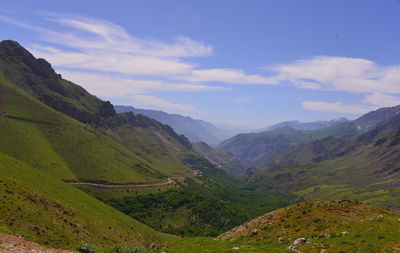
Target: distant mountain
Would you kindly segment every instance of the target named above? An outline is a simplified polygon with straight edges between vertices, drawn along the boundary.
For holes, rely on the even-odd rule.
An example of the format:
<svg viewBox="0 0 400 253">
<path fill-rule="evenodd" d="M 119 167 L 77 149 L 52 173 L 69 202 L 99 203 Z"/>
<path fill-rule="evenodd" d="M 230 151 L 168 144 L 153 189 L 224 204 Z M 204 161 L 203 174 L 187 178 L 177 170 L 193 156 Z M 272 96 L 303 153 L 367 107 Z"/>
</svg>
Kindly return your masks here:
<svg viewBox="0 0 400 253">
<path fill-rule="evenodd" d="M 196 153 L 205 158 L 215 165 L 216 166 L 224 170 L 233 174 L 240 174 L 244 172 L 245 172 L 245 170 L 238 160 L 236 158 L 229 154 L 215 148 L 211 147 L 207 144 L 203 142 L 194 142 L 196 143 L 192 143 L 193 149 L 194 149 Z"/>
<path fill-rule="evenodd" d="M 267 187 L 290 194 L 294 193 L 300 197 L 309 200 L 317 200 L 343 198 L 365 201 L 371 204 L 393 208 L 400 208 L 400 115 L 397 115 L 387 122 L 354 139 L 342 139 L 331 137 L 293 146 L 276 156 L 268 162 L 259 164 L 257 168 L 248 169 L 248 180 L 262 187 Z M 362 118 L 363 121 L 371 116 L 381 115 L 382 112 L 396 112 L 396 107 L 379 109 L 379 113 L 373 112 Z"/>
<path fill-rule="evenodd" d="M 308 130 L 315 130 L 329 127 L 337 125 L 343 123 L 349 122 L 351 121 L 346 118 L 343 117 L 335 119 L 328 121 L 323 121 L 305 122 L 301 122 L 296 120 L 283 122 L 270 126 L 260 129 L 257 132 L 269 131 L 278 128 L 289 126 L 297 130 L 305 131 Z"/>
<path fill-rule="evenodd" d="M 345 143 L 343 148 L 337 141 L 353 140 L 372 130 L 384 125 L 400 115 L 400 106 L 382 108 L 368 113 L 353 121 L 342 118 L 324 123 L 325 126 L 330 125 L 329 127 L 321 128 L 314 130 L 301 131 L 289 125 L 297 126 L 298 128 L 310 127 L 310 123 L 299 123 L 296 121 L 284 122 L 272 127 L 271 130 L 258 133 L 239 134 L 219 144 L 218 148 L 226 152 L 233 154 L 241 163 L 244 167 L 263 166 L 277 160 L 288 160 L 292 159 L 305 161 L 331 158 L 334 154 L 338 155 L 345 150 L 341 150 L 349 147 Z M 334 139 L 330 138 L 325 144 L 331 148 L 324 150 L 324 154 L 319 155 L 308 151 L 320 149 L 321 141 L 329 137 L 334 137 Z M 338 146 L 333 149 L 333 143 Z M 324 124 L 318 123 L 320 127 Z M 331 143 L 327 144 L 329 140 Z"/>
<path fill-rule="evenodd" d="M 135 108 L 131 106 L 119 106 L 113 106 L 118 113 L 131 112 L 135 114 L 141 114 L 156 120 L 162 123 L 170 125 L 177 133 L 185 135 L 190 141 L 195 142 L 205 142 L 211 145 L 217 144 L 226 139 L 231 137 L 238 132 L 231 133 L 233 132 L 229 130 L 223 129 L 217 127 L 211 123 L 202 120 L 194 119 L 188 116 L 184 116 L 177 114 L 170 114 L 162 111 L 154 110 L 141 109 Z"/>
<path fill-rule="evenodd" d="M 259 133 L 250 133 L 237 135 L 223 142 L 217 146 L 219 149 L 232 155 L 238 159 L 241 163 L 246 168 L 264 163 L 270 159 L 271 159 L 290 148 L 290 146 L 314 140 L 316 138 L 311 133 L 297 130 L 289 126 L 274 129 L 270 131 L 266 131 Z"/>
<path fill-rule="evenodd" d="M 334 125 L 330 127 L 323 129 L 317 130 L 318 135 L 326 137 L 329 136 L 333 136 L 341 138 L 350 139 L 355 138 L 364 134 L 374 129 L 387 123 L 396 117 L 400 115 L 400 105 L 397 106 L 380 108 L 380 109 L 366 113 L 357 119 L 353 121 L 345 123 Z"/>
</svg>

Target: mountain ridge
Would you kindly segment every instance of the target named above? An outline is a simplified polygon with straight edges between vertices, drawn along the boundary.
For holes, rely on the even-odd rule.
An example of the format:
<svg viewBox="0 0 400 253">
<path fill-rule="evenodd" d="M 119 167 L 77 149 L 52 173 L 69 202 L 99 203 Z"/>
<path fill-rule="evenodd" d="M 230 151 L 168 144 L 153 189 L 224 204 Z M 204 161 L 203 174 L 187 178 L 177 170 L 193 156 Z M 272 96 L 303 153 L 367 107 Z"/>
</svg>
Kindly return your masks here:
<svg viewBox="0 0 400 253">
<path fill-rule="evenodd" d="M 197 119 L 194 119 L 189 116 L 183 116 L 179 114 L 170 114 L 162 111 L 156 110 L 144 109 L 140 109 L 130 106 L 121 106 L 117 105 L 113 107 L 118 113 L 131 112 L 135 114 L 141 114 L 154 119 L 162 123 L 170 125 L 175 131 L 186 136 L 193 142 L 205 142 L 211 145 L 215 145 L 235 134 L 230 131 L 225 129 L 218 128 L 212 123 Z"/>
<path fill-rule="evenodd" d="M 315 130 L 325 128 L 339 124 L 349 122 L 351 121 L 346 118 L 342 117 L 327 121 L 321 121 L 323 120 L 318 121 L 308 122 L 301 122 L 297 120 L 287 121 L 282 122 L 260 129 L 257 130 L 257 132 L 261 132 L 268 131 L 278 128 L 289 126 L 297 130 L 303 131 L 310 130 Z"/>
</svg>

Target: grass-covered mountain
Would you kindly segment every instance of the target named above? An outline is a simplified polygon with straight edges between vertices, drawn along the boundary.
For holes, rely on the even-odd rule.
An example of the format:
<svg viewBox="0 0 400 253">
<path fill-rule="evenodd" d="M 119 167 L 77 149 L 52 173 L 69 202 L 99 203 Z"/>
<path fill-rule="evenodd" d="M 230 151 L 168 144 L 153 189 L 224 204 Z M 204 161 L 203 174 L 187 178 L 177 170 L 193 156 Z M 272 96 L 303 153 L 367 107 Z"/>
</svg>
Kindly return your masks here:
<svg viewBox="0 0 400 253">
<path fill-rule="evenodd" d="M 83 88 L 64 79 L 53 71 L 49 63 L 42 59 L 36 59 L 15 41 L 2 41 L 0 45 L 0 179 L 1 186 L 0 225 L 0 233 L 22 235 L 28 240 L 58 248 L 74 249 L 85 241 L 95 246 L 99 252 L 112 252 L 115 245 L 148 247 L 152 243 L 160 243 L 174 238 L 156 231 L 68 184 L 64 181 L 101 182 L 105 184 L 114 184 L 154 182 L 165 182 L 168 177 L 173 178 L 192 173 L 192 169 L 182 162 L 183 158 L 193 153 L 191 144 L 186 137 L 176 134 L 172 128 L 147 117 L 131 113 L 117 114 L 109 102 L 103 101 L 88 93 Z"/>
<path fill-rule="evenodd" d="M 100 181 L 112 183 L 118 183 L 160 181 L 175 175 L 190 172 L 189 168 L 180 162 L 182 154 L 192 153 L 190 142 L 183 136 L 176 134 L 171 127 L 164 125 L 149 118 L 131 113 L 117 114 L 111 103 L 101 100 L 90 94 L 79 86 L 61 78 L 44 59 L 36 59 L 26 50 L 17 43 L 12 41 L 2 41 L 0 45 L 0 128 L 0 151 L 21 161 L 63 180 L 86 181 Z"/>
<path fill-rule="evenodd" d="M 217 127 L 211 123 L 202 120 L 194 119 L 188 116 L 184 116 L 177 114 L 171 114 L 161 111 L 135 108 L 131 106 L 114 106 L 115 110 L 120 113 L 128 112 L 132 112 L 135 114 L 141 114 L 165 124 L 170 125 L 177 133 L 182 134 L 189 138 L 190 141 L 195 142 L 205 142 L 211 145 L 215 145 L 228 138 L 236 134 L 231 131 L 226 129 L 222 129 Z"/>
</svg>

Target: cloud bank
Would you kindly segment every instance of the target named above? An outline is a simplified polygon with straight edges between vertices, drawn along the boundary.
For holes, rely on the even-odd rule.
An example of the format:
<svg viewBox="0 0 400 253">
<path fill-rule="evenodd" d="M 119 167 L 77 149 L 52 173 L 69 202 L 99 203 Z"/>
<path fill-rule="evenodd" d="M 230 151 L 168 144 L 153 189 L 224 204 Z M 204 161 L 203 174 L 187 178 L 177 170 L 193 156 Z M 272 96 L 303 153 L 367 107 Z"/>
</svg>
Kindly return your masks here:
<svg viewBox="0 0 400 253">
<path fill-rule="evenodd" d="M 324 57 L 315 57 L 304 60 L 299 60 L 289 64 L 265 68 L 269 70 L 275 71 L 275 75 L 270 77 L 276 84 L 285 83 L 291 83 L 301 88 L 330 91 L 341 91 L 361 94 L 365 96 L 364 100 L 364 104 L 345 104 L 339 102 L 306 101 L 302 103 L 303 108 L 311 110 L 341 113 L 348 113 L 352 114 L 369 112 L 367 111 L 381 107 L 399 105 L 400 101 L 396 95 L 400 94 L 400 66 L 381 66 L 369 60 L 357 58 L 333 57 L 322 56 Z"/>
</svg>

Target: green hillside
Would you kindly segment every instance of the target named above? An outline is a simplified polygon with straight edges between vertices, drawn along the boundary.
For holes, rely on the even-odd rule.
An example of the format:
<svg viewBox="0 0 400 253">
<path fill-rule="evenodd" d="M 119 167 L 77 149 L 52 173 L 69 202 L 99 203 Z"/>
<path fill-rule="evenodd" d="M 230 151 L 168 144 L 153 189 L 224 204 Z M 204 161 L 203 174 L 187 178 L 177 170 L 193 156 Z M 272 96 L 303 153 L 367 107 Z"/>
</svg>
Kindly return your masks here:
<svg viewBox="0 0 400 253">
<path fill-rule="evenodd" d="M 0 126 L 2 130 L 0 134 L 0 151 L 63 180 L 86 181 L 100 181 L 114 183 L 161 181 L 179 174 L 191 172 L 181 161 L 181 154 L 192 152 L 190 144 L 184 137 L 178 135 L 169 127 L 150 119 L 133 115 L 117 115 L 110 104 L 102 101 L 91 95 L 78 86 L 62 79 L 48 66 L 42 60 L 38 60 L 14 42 L 2 42 L 0 50 Z M 10 52 L 2 48 L 10 43 L 16 55 L 9 56 Z M 50 72 L 49 77 L 41 72 Z M 40 68 L 41 64 L 45 64 L 45 68 Z M 11 60 L 11 64 L 7 64 L 7 60 Z"/>
<path fill-rule="evenodd" d="M 31 167 L 0 152 L 0 194 L 1 198 L 0 213 L 0 233 L 5 233 L 24 236 L 28 240 L 58 248 L 75 249 L 83 242 L 87 242 L 95 246 L 100 250 L 110 250 L 116 244 L 131 246 L 147 246 L 153 243 L 159 243 L 170 238 L 153 230 L 65 183 L 37 169 Z"/>
<path fill-rule="evenodd" d="M 247 252 L 252 253 L 271 252 L 308 252 L 312 253 L 329 252 L 399 252 L 399 237 L 398 232 L 400 228 L 399 214 L 394 212 L 364 205 L 354 201 L 324 201 L 311 203 L 304 202 L 268 213 L 221 235 L 217 239 L 198 238 L 186 239 L 173 242 L 164 251 L 173 253 L 184 252 Z M 294 243 L 298 238 L 299 244 Z"/>
</svg>

